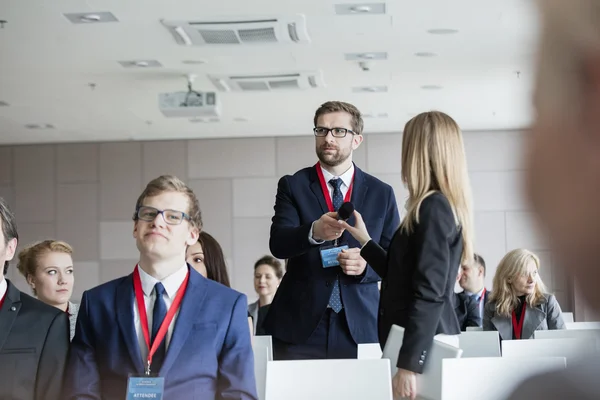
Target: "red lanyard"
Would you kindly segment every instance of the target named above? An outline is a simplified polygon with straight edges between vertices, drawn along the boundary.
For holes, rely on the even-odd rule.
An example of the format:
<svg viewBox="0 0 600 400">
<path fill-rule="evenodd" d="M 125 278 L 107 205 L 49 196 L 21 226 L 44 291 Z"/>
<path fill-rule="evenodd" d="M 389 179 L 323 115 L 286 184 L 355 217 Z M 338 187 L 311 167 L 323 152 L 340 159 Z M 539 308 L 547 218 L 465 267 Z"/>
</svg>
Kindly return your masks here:
<svg viewBox="0 0 600 400">
<path fill-rule="evenodd" d="M 479 305 L 481 305 L 481 303 L 483 300 L 485 296 L 486 292 L 486 288 L 484 287 L 481 295 L 479 299 Z"/>
<path fill-rule="evenodd" d="M 150 345 L 150 337 L 143 291 L 138 266 L 134 269 L 133 278 L 134 288 L 140 319 L 141 326 L 144 338 L 149 351 L 148 354 L 146 370 L 146 375 L 150 375 L 150 367 L 152 360 L 152 358 L 166 334 L 169 326 L 173 319 L 180 305 L 186 290 L 189 279 L 189 270 L 187 273 L 185 278 L 177 292 L 173 302 L 166 315 L 156 335 L 154 342 Z"/>
<path fill-rule="evenodd" d="M 522 308 L 521 317 L 520 315 L 520 320 L 517 322 L 516 314 L 514 310 L 512 313 L 512 321 L 514 333 L 516 339 L 521 339 L 523 326 L 524 319 L 526 311 L 526 302 L 524 302 Z"/>
<path fill-rule="evenodd" d="M 6 291 L 3 296 L 2 297 L 1 299 L 0 297 L 0 309 L 2 308 L 6 295 Z"/>
<path fill-rule="evenodd" d="M 319 162 L 315 166 L 319 179 L 321 186 L 328 208 L 331 213 L 336 211 L 333 206 L 332 200 L 332 196 L 329 195 L 329 190 L 326 182 Z M 344 199 L 344 202 L 348 202 L 350 201 L 353 188 L 354 172 L 352 178 L 347 194 Z"/>
</svg>

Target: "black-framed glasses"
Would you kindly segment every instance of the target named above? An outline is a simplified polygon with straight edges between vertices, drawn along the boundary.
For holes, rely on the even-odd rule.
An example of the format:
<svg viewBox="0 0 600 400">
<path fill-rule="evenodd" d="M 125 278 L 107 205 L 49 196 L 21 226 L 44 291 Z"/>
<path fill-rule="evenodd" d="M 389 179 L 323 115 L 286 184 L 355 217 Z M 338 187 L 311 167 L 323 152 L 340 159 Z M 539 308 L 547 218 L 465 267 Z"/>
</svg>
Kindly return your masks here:
<svg viewBox="0 0 600 400">
<path fill-rule="evenodd" d="M 357 133 L 349 129 L 336 127 L 332 128 L 319 127 L 315 127 L 313 130 L 315 136 L 320 137 L 325 137 L 331 132 L 333 137 L 339 138 L 343 138 L 349 133 L 353 135 L 357 135 L 355 134 Z"/>
<path fill-rule="evenodd" d="M 184 220 L 188 220 L 191 218 L 187 214 L 181 211 L 173 210 L 160 210 L 153 207 L 145 206 L 141 206 L 136 209 L 136 219 L 142 220 L 147 222 L 151 222 L 155 220 L 158 215 L 161 214 L 165 222 L 170 225 L 177 225 L 181 224 Z"/>
</svg>

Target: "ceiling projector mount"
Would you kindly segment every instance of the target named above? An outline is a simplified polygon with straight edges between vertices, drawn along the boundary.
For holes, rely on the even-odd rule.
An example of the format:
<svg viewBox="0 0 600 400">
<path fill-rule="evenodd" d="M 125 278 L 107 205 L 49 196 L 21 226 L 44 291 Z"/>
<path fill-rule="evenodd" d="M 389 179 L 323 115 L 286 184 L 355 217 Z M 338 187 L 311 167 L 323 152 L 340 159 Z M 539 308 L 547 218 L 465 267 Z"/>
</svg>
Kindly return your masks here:
<svg viewBox="0 0 600 400">
<path fill-rule="evenodd" d="M 197 75 L 193 74 L 186 74 L 187 84 L 187 88 L 188 90 L 184 100 L 181 105 L 183 107 L 193 107 L 202 106 L 202 100 L 203 96 L 202 93 L 193 90 L 193 83 Z"/>
<path fill-rule="evenodd" d="M 187 82 L 187 91 L 172 92 L 164 93 L 159 93 L 158 97 L 159 109 L 166 117 L 184 117 L 188 118 L 211 117 L 211 118 L 220 116 L 220 105 L 217 96 L 215 92 L 207 92 L 197 91 L 193 89 L 193 84 L 197 75 L 191 74 L 185 75 Z"/>
</svg>

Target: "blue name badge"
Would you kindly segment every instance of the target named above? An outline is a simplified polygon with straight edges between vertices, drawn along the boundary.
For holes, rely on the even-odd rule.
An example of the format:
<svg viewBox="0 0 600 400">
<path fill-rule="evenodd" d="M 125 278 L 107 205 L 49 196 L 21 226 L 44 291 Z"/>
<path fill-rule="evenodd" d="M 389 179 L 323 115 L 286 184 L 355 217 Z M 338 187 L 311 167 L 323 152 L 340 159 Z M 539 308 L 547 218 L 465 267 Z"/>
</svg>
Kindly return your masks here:
<svg viewBox="0 0 600 400">
<path fill-rule="evenodd" d="M 339 266 L 339 263 L 337 259 L 337 255 L 344 249 L 348 249 L 348 245 L 341 245 L 343 246 L 323 248 L 320 251 L 322 262 L 322 268 L 328 268 L 332 267 Z"/>
<path fill-rule="evenodd" d="M 152 376 L 136 377 L 130 376 L 128 380 L 128 390 L 126 400 L 140 399 L 163 400 L 164 384 L 164 377 L 150 377 Z"/>
</svg>

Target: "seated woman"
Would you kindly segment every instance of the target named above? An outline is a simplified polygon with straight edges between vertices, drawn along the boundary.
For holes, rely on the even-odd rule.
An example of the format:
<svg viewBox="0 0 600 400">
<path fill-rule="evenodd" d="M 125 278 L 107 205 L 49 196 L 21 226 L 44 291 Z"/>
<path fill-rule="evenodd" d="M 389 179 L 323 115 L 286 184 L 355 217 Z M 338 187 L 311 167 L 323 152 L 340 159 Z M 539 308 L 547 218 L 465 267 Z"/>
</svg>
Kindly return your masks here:
<svg viewBox="0 0 600 400">
<path fill-rule="evenodd" d="M 554 295 L 549 294 L 538 273 L 540 266 L 540 259 L 533 253 L 525 249 L 515 249 L 505 255 L 500 262 L 493 280 L 493 290 L 485 307 L 483 322 L 483 330 L 488 331 L 498 331 L 500 336 L 501 340 L 522 339 L 531 339 L 535 330 L 550 330 L 565 329 L 561 309 Z"/>
<path fill-rule="evenodd" d="M 254 266 L 254 288 L 259 297 L 257 301 L 248 305 L 248 313 L 252 316 L 254 323 L 254 331 L 256 335 L 263 330 L 259 324 L 259 319 L 264 319 L 259 317 L 259 309 L 265 308 L 260 315 L 265 314 L 274 297 L 283 276 L 284 272 L 280 261 L 269 255 L 265 255 L 258 260 Z"/>
<path fill-rule="evenodd" d="M 224 254 L 222 248 L 216 239 L 211 235 L 204 231 L 199 234 L 198 242 L 193 245 L 188 247 L 187 252 L 187 263 L 207 279 L 213 280 L 230 288 L 230 282 L 227 270 Z M 252 317 L 248 312 L 248 322 L 251 335 L 254 331 L 254 325 Z"/>
<path fill-rule="evenodd" d="M 62 241 L 46 240 L 25 248 L 19 252 L 17 268 L 26 279 L 36 297 L 45 303 L 56 307 L 68 313 L 70 324 L 70 340 L 73 339 L 79 306 L 80 305 L 70 302 L 74 285 L 74 270 L 72 256 L 73 251 L 70 245 Z"/>
</svg>

